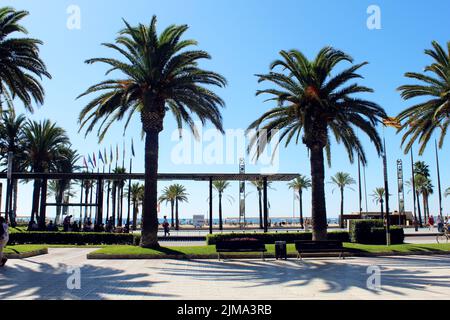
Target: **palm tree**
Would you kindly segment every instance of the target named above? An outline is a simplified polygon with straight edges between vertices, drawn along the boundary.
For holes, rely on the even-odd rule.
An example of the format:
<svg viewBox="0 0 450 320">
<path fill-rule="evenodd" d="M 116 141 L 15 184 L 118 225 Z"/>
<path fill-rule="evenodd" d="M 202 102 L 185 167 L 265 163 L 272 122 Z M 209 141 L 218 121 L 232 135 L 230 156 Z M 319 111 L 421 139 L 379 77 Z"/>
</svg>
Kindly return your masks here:
<svg viewBox="0 0 450 320">
<path fill-rule="evenodd" d="M 344 191 L 347 186 L 350 190 L 354 190 L 350 187 L 350 185 L 354 185 L 356 183 L 354 179 L 350 176 L 350 174 L 343 172 L 338 172 L 334 175 L 336 176 L 331 177 L 331 181 L 330 183 L 334 184 L 340 191 L 341 198 L 340 211 L 340 228 L 344 228 Z"/>
<path fill-rule="evenodd" d="M 219 200 L 219 230 L 223 230 L 223 222 L 222 205 L 222 201 L 223 195 L 226 189 L 230 186 L 230 182 L 222 180 L 215 180 L 217 181 L 213 181 L 213 186 L 216 191 L 217 191 Z"/>
<path fill-rule="evenodd" d="M 303 210 L 303 204 L 302 200 L 303 190 L 308 190 L 311 186 L 311 180 L 307 177 L 303 175 L 300 175 L 299 177 L 292 181 L 288 184 L 289 188 L 290 188 L 297 191 L 298 193 L 300 212 L 300 226 L 303 230 L 304 227 Z"/>
<path fill-rule="evenodd" d="M 136 230 L 137 219 L 139 210 L 139 206 L 141 205 L 144 195 L 144 187 L 142 184 L 138 183 L 133 183 L 129 189 L 127 191 L 127 195 L 129 194 L 132 203 L 133 213 L 133 217 L 132 230 Z"/>
<path fill-rule="evenodd" d="M 279 52 L 282 58 L 273 62 L 270 67 L 271 73 L 259 75 L 259 82 L 269 81 L 277 87 L 257 91 L 257 95 L 266 94 L 270 96 L 268 100 L 277 102 L 278 106 L 266 112 L 249 126 L 249 130 L 256 130 L 250 142 L 249 151 L 257 145 L 257 157 L 275 135 L 277 146 L 283 139 L 288 145 L 293 139 L 297 144 L 302 133 L 302 141 L 309 150 L 310 155 L 312 194 L 312 223 L 314 240 L 325 240 L 327 236 L 327 221 L 324 186 L 324 149 L 327 154 L 329 163 L 330 159 L 331 134 L 335 137 L 336 141 L 343 143 L 347 151 L 351 162 L 353 162 L 355 151 L 363 164 L 367 162 L 363 147 L 355 132 L 355 128 L 366 134 L 375 146 L 378 155 L 382 150 L 382 143 L 376 128 L 377 124 L 388 116 L 382 108 L 374 103 L 352 95 L 374 91 L 369 88 L 355 84 L 347 84 L 350 80 L 361 77 L 357 72 L 366 62 L 354 65 L 336 75 L 332 75 L 335 66 L 344 61 L 352 63 L 353 59 L 345 53 L 327 46 L 321 50 L 313 61 L 309 61 L 300 51 L 295 50 Z"/>
<path fill-rule="evenodd" d="M 409 72 L 405 74 L 406 77 L 412 79 L 420 81 L 419 84 L 404 85 L 398 88 L 404 100 L 409 100 L 415 98 L 422 98 L 421 101 L 402 111 L 397 117 L 399 121 L 404 121 L 399 131 L 407 129 L 402 138 L 402 146 L 406 141 L 405 153 L 409 152 L 414 142 L 418 140 L 420 147 L 419 154 L 423 154 L 427 144 L 436 129 L 440 130 L 439 148 L 442 148 L 444 140 L 450 120 L 449 116 L 450 106 L 450 42 L 447 42 L 447 53 L 438 42 L 434 41 L 432 43 L 433 48 L 425 50 L 425 54 L 431 57 L 433 61 L 430 65 L 426 66 L 423 73 Z"/>
<path fill-rule="evenodd" d="M 179 26 L 173 25 L 168 27 L 158 36 L 156 29 L 156 19 L 154 15 L 149 26 L 141 24 L 134 28 L 124 21 L 126 26 L 119 34 L 115 44 L 103 44 L 122 56 L 124 61 L 111 58 L 100 58 L 88 60 L 89 64 L 100 62 L 105 63 L 111 67 L 110 71 L 121 71 L 123 75 L 122 79 L 106 80 L 91 87 L 79 97 L 92 93 L 100 92 L 99 96 L 85 106 L 80 114 L 81 129 L 87 125 L 86 133 L 91 132 L 100 121 L 99 136 L 101 141 L 111 124 L 126 117 L 125 129 L 134 114 L 139 113 L 145 137 L 145 194 L 143 206 L 143 219 L 141 247 L 158 247 L 157 234 L 158 227 L 157 206 L 157 186 L 159 134 L 162 130 L 166 112 L 171 111 L 180 129 L 186 122 L 195 135 L 196 130 L 192 114 L 196 115 L 204 125 L 208 120 L 223 133 L 222 120 L 219 108 L 224 106 L 224 101 L 209 88 L 213 86 L 224 87 L 227 81 L 219 74 L 198 68 L 198 61 L 211 58 L 206 51 L 186 49 L 197 44 L 195 40 L 180 40 L 188 28 L 187 24 Z"/>
<path fill-rule="evenodd" d="M 1 163 L 5 168 L 7 165 L 8 152 L 12 152 L 14 156 L 13 167 L 13 172 L 24 171 L 23 134 L 23 127 L 26 121 L 26 117 L 23 115 L 16 115 L 14 108 L 9 110 L 2 113 L 0 123 L 0 151 L 1 149 L 0 157 Z M 18 188 L 18 180 L 14 178 L 12 191 L 13 203 L 12 208 L 15 217 L 17 210 Z"/>
<path fill-rule="evenodd" d="M 66 134 L 65 130 L 49 120 L 45 120 L 38 122 L 29 120 L 24 127 L 24 146 L 25 166 L 35 173 L 53 172 L 57 171 L 57 165 L 65 156 L 64 150 L 69 144 L 69 139 Z M 47 193 L 46 184 L 42 184 L 41 179 L 35 179 L 34 184 L 32 205 L 31 220 L 34 220 L 34 216 L 38 210 L 40 193 L 45 197 Z M 39 222 L 41 228 L 43 228 L 45 223 L 45 217 L 41 211 Z"/>
<path fill-rule="evenodd" d="M 375 188 L 372 194 L 371 195 L 373 199 L 373 200 L 376 204 L 380 204 L 380 218 L 383 219 L 384 219 L 384 211 L 383 206 L 385 194 L 385 189 L 382 187 L 378 188 Z"/>
<path fill-rule="evenodd" d="M 429 170 L 429 166 L 423 161 L 418 161 L 414 163 L 414 172 L 415 176 L 420 175 L 426 179 L 419 179 L 417 189 L 418 187 L 418 192 L 422 195 L 423 203 L 424 217 L 424 221 L 427 221 L 427 216 L 429 216 L 429 210 L 428 201 L 429 195 L 433 194 L 434 188 L 432 184 Z"/>
<path fill-rule="evenodd" d="M 62 188 L 61 180 L 50 180 L 48 184 L 48 195 L 53 195 L 56 203 L 60 204 L 62 203 L 66 204 L 70 202 L 70 198 L 75 196 L 75 193 L 71 191 L 71 184 L 68 185 L 67 188 L 62 191 L 61 192 Z M 64 214 L 61 205 L 57 205 L 56 210 L 55 225 L 58 225 L 60 220 L 61 214 Z"/>
<path fill-rule="evenodd" d="M 251 185 L 257 189 L 258 195 L 259 216 L 259 218 L 260 229 L 262 229 L 264 228 L 263 223 L 263 218 L 262 199 L 262 193 L 264 188 L 264 184 L 263 180 L 260 179 L 260 180 L 251 181 Z M 273 189 L 271 186 L 272 182 L 270 181 L 267 182 L 267 187 L 271 189 Z"/>
<path fill-rule="evenodd" d="M 167 206 L 167 203 L 170 203 L 171 209 L 171 226 L 174 227 L 175 225 L 174 213 L 175 199 L 175 194 L 174 194 L 172 186 L 168 187 L 165 187 L 163 190 L 162 194 L 159 198 L 159 203 L 165 202 Z"/>
<path fill-rule="evenodd" d="M 186 192 L 186 188 L 183 185 L 179 184 L 174 184 L 169 187 L 170 188 L 170 192 L 173 196 L 175 201 L 175 221 L 176 221 L 175 225 L 175 229 L 179 231 L 179 202 L 188 202 L 187 196 L 190 195 Z"/>
<path fill-rule="evenodd" d="M 25 37 L 15 38 L 11 37 L 12 33 L 28 34 L 27 30 L 20 24 L 21 20 L 29 14 L 27 11 L 17 11 L 10 7 L 2 7 L 0 10 L 0 111 L 2 111 L 2 99 L 6 100 L 9 108 L 13 108 L 12 101 L 15 97 L 19 98 L 23 103 L 27 110 L 33 111 L 32 100 L 41 105 L 44 99 L 44 91 L 39 81 L 43 76 L 51 78 L 44 63 L 39 56 L 39 46 L 43 43 L 39 40 Z"/>
<path fill-rule="evenodd" d="M 67 173 L 71 173 L 76 172 L 80 167 L 76 164 L 80 158 L 76 150 L 73 149 L 69 146 L 63 146 L 60 150 L 62 158 L 57 160 L 56 167 L 56 172 Z M 54 189 L 52 193 L 55 195 L 55 199 L 57 204 L 56 211 L 55 224 L 59 224 L 60 219 L 62 211 L 62 206 L 58 204 L 61 204 L 68 198 L 63 195 L 68 192 L 69 200 L 71 196 L 70 190 L 72 183 L 70 179 L 61 179 L 59 180 L 53 181 L 51 186 L 53 190 Z M 49 186 L 50 189 L 50 183 Z"/>
<path fill-rule="evenodd" d="M 420 204 L 420 197 L 421 193 L 423 195 L 422 191 L 427 185 L 429 181 L 429 179 L 424 176 L 420 174 L 415 173 L 414 178 L 414 182 L 415 190 L 412 190 L 413 185 L 412 180 L 411 178 L 410 181 L 406 181 L 406 185 L 408 185 L 411 190 L 412 191 L 416 193 L 417 204 L 418 214 L 419 226 L 423 228 L 422 212 Z M 424 205 L 426 202 L 426 200 L 424 200 Z"/>
<path fill-rule="evenodd" d="M 121 179 L 115 179 L 112 183 L 111 197 L 112 199 L 112 218 L 114 222 L 113 221 L 114 226 L 116 221 L 116 215 L 117 217 L 117 224 L 118 226 L 122 226 L 122 210 L 121 191 L 125 185 L 125 180 Z M 126 173 L 126 169 L 122 167 L 117 167 L 113 169 L 113 173 L 118 174 L 122 174 Z"/>
</svg>

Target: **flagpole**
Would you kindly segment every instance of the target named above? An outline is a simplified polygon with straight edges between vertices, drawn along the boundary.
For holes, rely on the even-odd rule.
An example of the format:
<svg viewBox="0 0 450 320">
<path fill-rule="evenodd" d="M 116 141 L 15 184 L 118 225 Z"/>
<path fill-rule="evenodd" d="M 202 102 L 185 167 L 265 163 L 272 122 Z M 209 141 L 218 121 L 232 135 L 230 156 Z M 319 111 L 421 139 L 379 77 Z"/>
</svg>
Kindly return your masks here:
<svg viewBox="0 0 450 320">
<path fill-rule="evenodd" d="M 415 184 L 414 165 L 413 152 L 411 147 L 410 155 L 411 157 L 411 167 L 412 181 L 413 205 L 414 223 L 415 230 L 416 232 L 418 231 L 417 224 L 416 205 L 416 193 Z"/>
<path fill-rule="evenodd" d="M 362 194 L 361 177 L 361 172 L 360 161 L 360 157 L 358 154 L 358 183 L 359 201 L 359 214 L 361 219 L 362 209 Z"/>
<path fill-rule="evenodd" d="M 128 184 L 128 204 L 127 221 L 126 226 L 129 231 L 130 222 L 130 218 L 131 202 L 131 176 L 130 176 Z M 132 157 L 130 157 L 130 170 L 129 168 L 130 175 L 132 172 Z"/>
</svg>

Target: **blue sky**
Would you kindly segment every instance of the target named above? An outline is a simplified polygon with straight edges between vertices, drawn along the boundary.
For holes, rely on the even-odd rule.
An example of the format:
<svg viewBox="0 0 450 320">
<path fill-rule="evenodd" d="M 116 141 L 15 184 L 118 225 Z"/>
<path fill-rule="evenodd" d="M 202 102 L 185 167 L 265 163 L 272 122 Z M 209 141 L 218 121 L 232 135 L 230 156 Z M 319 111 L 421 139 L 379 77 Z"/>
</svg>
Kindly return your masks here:
<svg viewBox="0 0 450 320">
<path fill-rule="evenodd" d="M 191 26 L 185 36 L 199 41 L 199 47 L 212 55 L 212 60 L 203 62 L 202 66 L 223 74 L 230 84 L 224 89 L 216 90 L 227 103 L 223 114 L 225 129 L 244 129 L 259 115 L 274 106 L 263 102 L 264 97 L 255 97 L 256 90 L 260 87 L 254 74 L 267 72 L 270 62 L 277 58 L 279 50 L 297 48 L 311 58 L 325 45 L 331 45 L 352 55 L 356 62 L 367 61 L 371 63 L 360 71 L 366 77 L 360 83 L 375 89 L 375 93 L 366 97 L 382 105 L 390 115 L 395 115 L 410 103 L 401 100 L 396 88 L 408 81 L 402 75 L 408 71 L 421 71 L 430 60 L 422 53 L 435 39 L 444 45 L 448 40 L 450 2 L 444 1 L 371 1 L 359 0 L 337 1 L 271 1 L 267 0 L 225 1 L 198 0 L 186 1 L 107 1 L 3 0 L 1 4 L 28 10 L 31 14 L 23 21 L 33 37 L 43 40 L 42 55 L 54 79 L 43 81 L 46 92 L 45 104 L 29 117 L 36 119 L 50 118 L 66 129 L 74 146 L 83 155 L 99 151 L 98 139 L 93 134 L 86 137 L 78 132 L 77 117 L 87 99 L 75 100 L 88 86 L 104 79 L 105 66 L 84 64 L 85 59 L 100 56 L 110 56 L 111 52 L 99 44 L 113 41 L 117 31 L 123 27 L 122 17 L 132 24 L 149 22 L 153 13 L 158 16 L 159 31 L 170 24 L 187 24 Z M 160 172 L 237 172 L 239 163 L 220 165 L 180 165 L 172 162 L 171 153 L 177 142 L 170 139 L 176 125 L 169 115 L 165 123 L 166 130 L 160 136 Z M 124 137 L 122 123 L 115 124 L 100 146 L 101 150 L 129 141 L 134 138 L 136 151 L 135 171 L 143 171 L 143 144 L 140 140 L 140 121 L 136 116 Z M 403 159 L 405 174 L 410 172 L 409 158 L 400 150 L 400 137 L 387 128 L 386 135 L 392 208 L 397 209 L 396 159 Z M 309 162 L 306 149 L 302 144 L 280 149 L 279 172 L 309 174 Z M 191 195 L 189 203 L 181 205 L 181 217 L 190 217 L 194 214 L 207 214 L 207 184 L 183 182 Z M 276 183 L 270 192 L 271 216 L 292 216 L 293 196 L 284 183 Z M 365 142 L 369 162 L 366 172 L 368 195 L 376 187 L 382 186 L 382 163 L 372 146 Z M 357 179 L 357 166 L 350 164 L 342 146 L 334 145 L 332 149 L 332 168 L 326 168 L 326 180 L 338 171 L 347 171 Z M 369 30 L 366 25 L 368 5 L 379 5 L 381 12 L 381 30 Z M 327 183 L 327 207 L 329 217 L 337 217 L 339 209 L 339 192 L 332 192 L 333 187 Z M 72 4 L 81 9 L 81 30 L 71 30 L 66 27 L 68 16 L 67 9 Z M 19 215 L 29 215 L 31 184 L 21 186 Z M 442 166 L 442 186 L 448 188 L 450 175 L 446 165 L 450 160 L 447 143 L 440 154 Z M 356 185 L 354 191 L 346 190 L 345 212 L 358 211 Z M 248 187 L 247 216 L 257 216 L 256 193 Z M 430 164 L 433 181 L 436 185 L 433 148 L 429 147 L 421 159 Z M 238 206 L 224 202 L 224 216 L 237 216 Z M 310 195 L 307 191 L 304 202 L 306 216 L 310 211 Z M 237 200 L 239 187 L 234 183 L 228 192 Z M 431 198 L 431 211 L 437 213 L 437 194 Z M 247 165 L 247 172 L 260 172 L 258 165 Z M 407 210 L 411 209 L 411 194 L 405 193 Z M 378 206 L 368 197 L 369 210 L 378 210 Z M 444 212 L 450 211 L 450 201 L 444 200 Z M 168 183 L 159 183 L 161 188 Z M 17 110 L 23 110 L 19 103 Z M 169 212 L 163 205 L 163 212 Z"/>
</svg>

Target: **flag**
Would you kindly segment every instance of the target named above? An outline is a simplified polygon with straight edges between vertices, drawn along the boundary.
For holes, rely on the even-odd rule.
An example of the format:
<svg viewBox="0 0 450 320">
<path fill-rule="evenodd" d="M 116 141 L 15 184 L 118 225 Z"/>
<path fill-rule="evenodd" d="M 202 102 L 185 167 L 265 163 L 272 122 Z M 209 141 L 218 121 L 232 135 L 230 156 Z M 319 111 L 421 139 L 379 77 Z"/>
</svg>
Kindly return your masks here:
<svg viewBox="0 0 450 320">
<path fill-rule="evenodd" d="M 119 155 L 119 148 L 117 143 L 116 145 L 116 161 L 118 161 Z"/>
<path fill-rule="evenodd" d="M 104 148 L 104 158 L 105 164 L 108 164 L 108 160 L 107 155 L 106 148 Z"/>
<path fill-rule="evenodd" d="M 383 120 L 383 124 L 388 127 L 392 127 L 397 129 L 401 128 L 401 124 L 397 118 L 393 117 L 388 117 L 384 119 Z"/>
<path fill-rule="evenodd" d="M 99 161 L 100 159 L 102 162 L 104 166 L 105 162 L 101 153 L 99 149 L 98 154 Z"/>
<path fill-rule="evenodd" d="M 135 157 L 135 153 L 133 139 L 131 139 L 131 149 L 132 157 Z"/>
<path fill-rule="evenodd" d="M 112 146 L 110 146 L 110 163 L 114 162 L 113 161 L 113 155 Z"/>
<path fill-rule="evenodd" d="M 92 164 L 90 165 L 94 166 L 91 158 L 89 154 L 88 156 L 88 160 L 89 164 Z"/>
<path fill-rule="evenodd" d="M 88 165 L 86 161 L 86 159 L 83 155 L 83 164 L 86 168 L 87 171 L 88 169 Z"/>
<path fill-rule="evenodd" d="M 125 141 L 123 141 L 123 159 L 125 159 L 126 155 Z"/>
<path fill-rule="evenodd" d="M 95 152 L 93 152 L 93 159 L 94 167 L 95 169 L 97 165 L 96 162 Z"/>
</svg>

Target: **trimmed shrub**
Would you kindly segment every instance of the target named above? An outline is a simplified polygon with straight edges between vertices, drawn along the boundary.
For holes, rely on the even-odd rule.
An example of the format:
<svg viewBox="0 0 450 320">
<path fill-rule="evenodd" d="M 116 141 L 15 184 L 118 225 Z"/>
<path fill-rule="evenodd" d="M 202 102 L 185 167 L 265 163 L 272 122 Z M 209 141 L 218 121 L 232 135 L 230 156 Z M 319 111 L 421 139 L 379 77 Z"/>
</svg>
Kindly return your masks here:
<svg viewBox="0 0 450 320">
<path fill-rule="evenodd" d="M 356 220 L 350 220 L 350 238 L 351 242 L 365 244 L 373 244 L 372 234 L 371 232 L 372 228 L 383 228 L 384 226 L 382 219 L 358 219 Z"/>
<path fill-rule="evenodd" d="M 386 245 L 386 231 L 382 220 L 380 219 L 375 220 L 366 219 L 350 220 L 350 238 L 351 242 L 365 244 Z M 404 233 L 403 228 L 395 226 L 390 227 L 391 237 L 391 244 L 400 244 L 404 243 Z"/>
<path fill-rule="evenodd" d="M 391 244 L 403 244 L 404 242 L 404 232 L 403 228 L 396 226 L 391 226 L 390 229 L 391 240 Z M 384 228 L 372 228 L 371 233 L 371 238 L 372 236 L 374 243 L 372 244 L 382 244 L 386 245 L 386 229 Z"/>
<path fill-rule="evenodd" d="M 100 233 L 88 232 L 16 232 L 10 234 L 9 240 L 9 244 L 62 244 L 85 245 L 117 244 L 130 245 L 134 244 L 134 239 L 133 234 Z"/>
<path fill-rule="evenodd" d="M 312 232 L 281 232 L 279 233 L 235 233 L 219 234 L 207 235 L 206 241 L 208 245 L 215 245 L 219 241 L 224 241 L 228 240 L 235 239 L 251 238 L 263 241 L 266 244 L 273 244 L 277 241 L 285 241 L 288 243 L 294 243 L 295 241 L 308 240 L 312 240 Z M 349 233 L 345 231 L 340 231 L 336 232 L 332 232 L 328 233 L 328 240 L 335 240 L 345 242 L 349 242 Z"/>
</svg>

